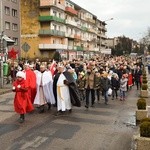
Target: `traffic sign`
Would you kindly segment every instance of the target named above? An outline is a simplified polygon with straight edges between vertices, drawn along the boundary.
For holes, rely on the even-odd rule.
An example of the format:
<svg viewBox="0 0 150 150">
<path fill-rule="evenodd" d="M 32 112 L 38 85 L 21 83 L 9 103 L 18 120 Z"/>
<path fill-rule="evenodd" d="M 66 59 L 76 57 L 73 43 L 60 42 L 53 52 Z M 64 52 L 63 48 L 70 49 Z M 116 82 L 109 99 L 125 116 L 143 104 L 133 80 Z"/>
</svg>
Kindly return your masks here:
<svg viewBox="0 0 150 150">
<path fill-rule="evenodd" d="M 26 52 L 28 52 L 30 48 L 30 45 L 29 44 L 25 42 L 22 46 L 22 49 Z"/>
</svg>

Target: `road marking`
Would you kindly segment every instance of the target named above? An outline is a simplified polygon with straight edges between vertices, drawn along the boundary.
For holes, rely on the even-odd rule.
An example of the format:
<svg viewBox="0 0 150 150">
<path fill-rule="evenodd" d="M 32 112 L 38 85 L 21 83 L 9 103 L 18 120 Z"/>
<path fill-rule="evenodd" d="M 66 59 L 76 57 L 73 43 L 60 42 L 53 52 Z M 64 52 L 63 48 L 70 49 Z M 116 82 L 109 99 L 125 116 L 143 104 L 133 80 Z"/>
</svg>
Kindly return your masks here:
<svg viewBox="0 0 150 150">
<path fill-rule="evenodd" d="M 39 136 L 37 137 L 32 141 L 27 142 L 26 140 L 26 142 L 23 146 L 22 144 L 21 150 L 23 150 L 29 148 L 37 148 L 49 138 L 47 137 L 43 137 Z"/>
</svg>

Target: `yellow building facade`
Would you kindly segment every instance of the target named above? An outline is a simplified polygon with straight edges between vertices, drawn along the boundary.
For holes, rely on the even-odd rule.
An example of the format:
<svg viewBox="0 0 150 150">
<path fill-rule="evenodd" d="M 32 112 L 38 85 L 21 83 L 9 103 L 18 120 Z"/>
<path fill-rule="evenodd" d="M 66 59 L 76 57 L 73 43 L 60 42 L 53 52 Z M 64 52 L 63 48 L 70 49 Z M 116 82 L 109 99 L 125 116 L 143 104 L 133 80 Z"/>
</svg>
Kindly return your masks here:
<svg viewBox="0 0 150 150">
<path fill-rule="evenodd" d="M 99 53 L 102 48 L 105 48 L 105 42 L 106 37 L 105 32 L 106 32 L 105 23 L 97 19 L 97 17 L 81 7 L 69 0 L 21 0 L 21 56 L 28 59 L 41 58 L 53 58 L 55 52 L 60 52 L 61 56 L 71 60 L 71 59 L 78 58 L 81 56 L 93 55 L 95 53 Z"/>
</svg>

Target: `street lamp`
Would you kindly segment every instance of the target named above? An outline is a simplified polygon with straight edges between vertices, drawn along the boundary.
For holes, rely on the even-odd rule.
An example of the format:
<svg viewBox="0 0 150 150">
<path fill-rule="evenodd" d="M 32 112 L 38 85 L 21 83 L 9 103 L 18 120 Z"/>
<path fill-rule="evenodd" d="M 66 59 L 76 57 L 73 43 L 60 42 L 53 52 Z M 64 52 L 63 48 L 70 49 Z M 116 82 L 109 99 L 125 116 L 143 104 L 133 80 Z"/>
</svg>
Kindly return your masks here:
<svg viewBox="0 0 150 150">
<path fill-rule="evenodd" d="M 103 21 L 102 22 L 106 23 L 105 22 L 113 20 L 115 18 L 111 18 Z"/>
<path fill-rule="evenodd" d="M 106 31 L 107 33 L 107 30 L 105 29 L 105 25 L 108 25 L 105 23 L 114 19 L 115 18 L 109 18 L 109 19 L 102 21 L 102 25 L 104 26 L 105 31 L 104 34 L 104 36 Z M 101 42 L 102 44 L 102 38 L 100 36 L 100 49 L 102 48 L 101 45 L 102 47 Z M 106 39 L 104 39 L 103 42 L 107 43 L 106 42 Z M 107 46 L 106 44 L 104 45 L 105 47 L 106 50 L 106 46 Z"/>
<path fill-rule="evenodd" d="M 3 41 L 3 35 L 4 31 L 2 31 L 0 35 L 0 56 L 1 54 L 0 59 L 0 86 L 2 89 L 4 85 L 3 76 L 3 51 L 4 53 L 3 48 L 4 48 Z"/>
</svg>

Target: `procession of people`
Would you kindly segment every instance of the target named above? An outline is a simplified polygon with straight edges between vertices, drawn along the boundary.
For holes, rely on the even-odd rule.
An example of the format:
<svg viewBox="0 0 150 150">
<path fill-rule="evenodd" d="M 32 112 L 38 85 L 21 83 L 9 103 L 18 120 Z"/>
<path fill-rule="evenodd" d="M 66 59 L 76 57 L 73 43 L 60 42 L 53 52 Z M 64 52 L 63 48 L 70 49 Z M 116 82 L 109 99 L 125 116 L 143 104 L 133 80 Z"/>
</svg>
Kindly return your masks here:
<svg viewBox="0 0 150 150">
<path fill-rule="evenodd" d="M 63 60 L 59 62 L 52 60 L 45 62 L 40 62 L 39 58 L 34 61 L 16 62 L 12 64 L 10 63 L 13 74 L 12 80 L 13 84 L 13 88 L 11 89 L 15 92 L 14 105 L 15 111 L 20 115 L 19 122 L 22 123 L 25 121 L 25 114 L 34 110 L 35 108 L 39 113 L 43 113 L 47 110 L 52 109 L 53 106 L 56 110 L 56 115 L 60 115 L 72 112 L 72 106 L 80 107 L 83 105 L 85 109 L 89 109 L 89 107 L 94 107 L 100 103 L 104 103 L 104 105 L 108 105 L 110 100 L 127 101 L 126 93 L 130 90 L 132 90 L 132 86 L 136 85 L 137 90 L 139 90 L 141 86 L 142 64 L 142 58 L 133 58 L 122 56 L 94 56 L 88 60 L 82 58 L 71 60 Z"/>
</svg>

